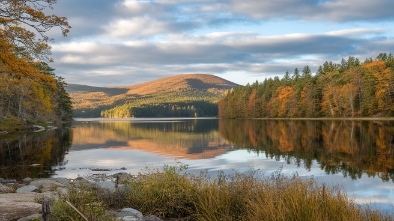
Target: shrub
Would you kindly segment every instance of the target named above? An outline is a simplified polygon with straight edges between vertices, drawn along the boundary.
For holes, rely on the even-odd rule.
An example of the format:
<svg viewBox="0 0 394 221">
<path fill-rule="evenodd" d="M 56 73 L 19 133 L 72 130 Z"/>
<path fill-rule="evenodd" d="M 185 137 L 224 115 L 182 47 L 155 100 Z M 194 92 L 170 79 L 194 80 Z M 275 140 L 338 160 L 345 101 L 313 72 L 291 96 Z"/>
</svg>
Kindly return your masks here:
<svg viewBox="0 0 394 221">
<path fill-rule="evenodd" d="M 152 168 L 148 168 L 135 179 L 129 182 L 123 190 L 112 192 L 85 185 L 77 186 L 72 186 L 67 199 L 91 220 L 113 220 L 113 217 L 106 215 L 105 210 L 129 207 L 136 209 L 147 215 L 152 214 L 159 216 L 164 219 L 181 218 L 188 220 L 204 220 L 215 221 L 224 220 L 228 221 L 235 220 L 239 221 L 246 220 L 314 220 L 318 221 L 333 220 L 394 220 L 393 217 L 367 207 L 363 209 L 352 200 L 347 197 L 338 187 L 328 187 L 324 184 L 320 186 L 315 178 L 303 179 L 296 174 L 290 177 L 285 177 L 280 170 L 269 176 L 263 174 L 256 171 L 226 175 L 221 171 L 216 177 L 212 177 L 205 171 L 201 172 L 199 176 L 183 172 L 188 167 L 184 165 L 165 166 L 162 171 Z M 62 201 L 54 203 L 55 211 L 52 215 L 58 217 L 52 220 L 78 220 L 78 214 Z"/>
</svg>

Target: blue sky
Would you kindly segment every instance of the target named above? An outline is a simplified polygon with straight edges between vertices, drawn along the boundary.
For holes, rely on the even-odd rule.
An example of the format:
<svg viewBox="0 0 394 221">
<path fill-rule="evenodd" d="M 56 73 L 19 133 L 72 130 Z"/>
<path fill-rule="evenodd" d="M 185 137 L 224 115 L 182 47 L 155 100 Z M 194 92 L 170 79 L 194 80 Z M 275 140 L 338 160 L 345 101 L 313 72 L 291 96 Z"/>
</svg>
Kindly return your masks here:
<svg viewBox="0 0 394 221">
<path fill-rule="evenodd" d="M 72 28 L 68 37 L 62 38 L 58 30 L 54 30 L 49 33 L 56 40 L 52 45 L 52 56 L 56 62 L 52 64 L 57 74 L 65 78 L 67 82 L 99 86 L 111 86 L 132 85 L 149 81 L 164 77 L 188 73 L 201 73 L 212 74 L 242 85 L 276 76 L 282 77 L 286 71 L 293 72 L 296 67 L 300 70 L 308 64 L 313 72 L 326 61 L 340 62 L 341 58 L 356 57 L 362 61 L 370 57 L 374 58 L 380 53 L 394 52 L 394 0 L 278 0 L 274 1 L 252 0 L 148 0 L 144 1 L 128 0 L 59 0 L 54 9 L 54 14 L 67 17 Z"/>
</svg>

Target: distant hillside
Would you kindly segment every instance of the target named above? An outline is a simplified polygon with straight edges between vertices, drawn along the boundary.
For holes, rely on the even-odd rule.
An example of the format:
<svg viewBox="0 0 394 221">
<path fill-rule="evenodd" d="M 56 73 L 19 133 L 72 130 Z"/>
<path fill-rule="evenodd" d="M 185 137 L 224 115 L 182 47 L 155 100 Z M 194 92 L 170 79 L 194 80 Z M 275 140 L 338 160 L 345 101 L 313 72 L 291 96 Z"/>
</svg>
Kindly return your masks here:
<svg viewBox="0 0 394 221">
<path fill-rule="evenodd" d="M 203 74 L 185 74 L 172 77 L 168 77 L 132 86 L 114 87 L 97 87 L 73 84 L 68 85 L 67 90 L 72 100 L 74 108 L 74 117 L 113 117 L 117 118 L 130 117 L 181 117 L 204 116 L 217 116 L 217 105 L 218 101 L 224 92 L 239 85 L 216 76 Z"/>
</svg>

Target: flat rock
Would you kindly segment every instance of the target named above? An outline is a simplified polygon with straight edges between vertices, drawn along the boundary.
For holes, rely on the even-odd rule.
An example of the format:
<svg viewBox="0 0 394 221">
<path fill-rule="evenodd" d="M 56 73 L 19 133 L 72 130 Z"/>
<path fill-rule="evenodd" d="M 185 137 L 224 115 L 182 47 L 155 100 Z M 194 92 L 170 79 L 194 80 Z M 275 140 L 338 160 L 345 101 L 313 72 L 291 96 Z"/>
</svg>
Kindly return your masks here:
<svg viewBox="0 0 394 221">
<path fill-rule="evenodd" d="M 37 195 L 37 193 L 8 193 L 6 194 L 0 194 L 0 221 L 17 220 L 21 218 L 29 216 L 34 214 L 38 214 L 41 210 L 41 204 L 34 202 Z"/>
<path fill-rule="evenodd" d="M 115 183 L 111 181 L 104 181 L 102 182 L 97 182 L 96 185 L 101 188 L 110 190 L 111 191 L 115 191 L 116 187 L 115 188 Z"/>
<path fill-rule="evenodd" d="M 38 190 L 38 187 L 31 185 L 27 185 L 29 186 L 24 186 L 17 189 L 16 192 L 17 193 L 28 193 L 33 192 Z"/>
</svg>

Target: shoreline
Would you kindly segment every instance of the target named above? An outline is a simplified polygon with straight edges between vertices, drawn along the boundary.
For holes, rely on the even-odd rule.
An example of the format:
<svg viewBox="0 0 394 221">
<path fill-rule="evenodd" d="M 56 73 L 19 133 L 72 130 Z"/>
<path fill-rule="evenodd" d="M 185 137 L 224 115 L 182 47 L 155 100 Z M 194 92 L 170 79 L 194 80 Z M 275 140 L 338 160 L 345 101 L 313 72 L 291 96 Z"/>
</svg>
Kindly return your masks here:
<svg viewBox="0 0 394 221">
<path fill-rule="evenodd" d="M 298 176 L 285 177 L 278 171 L 269 176 L 261 176 L 258 171 L 245 174 L 241 173 L 230 175 L 218 174 L 216 178 L 203 173 L 197 176 L 183 172 L 187 167 L 186 165 L 166 166 L 163 171 L 152 169 L 145 173 L 134 175 L 122 172 L 110 175 L 98 174 L 91 177 L 78 177 L 74 179 L 60 178 L 42 178 L 34 179 L 26 178 L 13 184 L 0 184 L 0 210 L 4 211 L 0 216 L 0 220 L 16 220 L 28 216 L 30 221 L 32 217 L 40 217 L 40 210 L 45 200 L 50 200 L 53 216 L 58 218 L 63 216 L 78 219 L 79 215 L 70 209 L 70 204 L 87 217 L 95 217 L 99 216 L 104 220 L 115 220 L 121 217 L 136 216 L 138 221 L 147 221 L 178 220 L 187 218 L 187 220 L 221 220 L 225 219 L 246 220 L 259 220 L 263 217 L 271 216 L 276 217 L 285 217 L 292 220 L 342 220 L 346 218 L 352 220 L 369 220 L 373 217 L 378 217 L 382 220 L 394 220 L 389 210 L 377 209 L 369 204 L 360 205 L 343 193 L 340 188 L 318 183 L 315 178 L 304 179 Z M 4 186 L 13 187 L 12 192 L 4 194 Z M 267 207 L 261 208 L 262 202 Z M 96 205 L 90 209 L 89 205 Z M 301 207 L 303 212 L 299 213 Z"/>
</svg>

